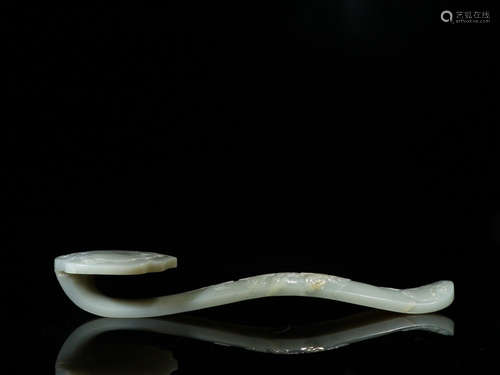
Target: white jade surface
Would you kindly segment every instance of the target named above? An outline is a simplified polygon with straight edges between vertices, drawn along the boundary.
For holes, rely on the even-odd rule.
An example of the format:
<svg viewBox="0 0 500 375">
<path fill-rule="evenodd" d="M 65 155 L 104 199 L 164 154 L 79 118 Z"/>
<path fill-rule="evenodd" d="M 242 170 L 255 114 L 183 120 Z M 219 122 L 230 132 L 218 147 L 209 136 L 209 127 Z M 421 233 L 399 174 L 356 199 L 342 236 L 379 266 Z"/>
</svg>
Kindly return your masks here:
<svg viewBox="0 0 500 375">
<path fill-rule="evenodd" d="M 122 299 L 105 296 L 95 288 L 92 275 L 129 275 L 163 271 L 177 266 L 177 259 L 171 256 L 149 252 L 127 251 L 90 251 L 60 256 L 55 259 L 54 266 L 56 275 L 64 291 L 71 300 L 82 309 L 99 316 L 119 318 L 132 318 L 161 316 L 206 308 L 245 300 L 271 296 L 302 296 L 328 299 L 401 313 L 421 314 L 438 311 L 450 305 L 454 298 L 454 284 L 450 281 L 439 281 L 416 288 L 402 289 L 379 287 L 354 281 L 349 279 L 325 274 L 288 272 L 260 275 L 214 285 L 186 292 L 166 296 L 135 300 Z"/>
</svg>

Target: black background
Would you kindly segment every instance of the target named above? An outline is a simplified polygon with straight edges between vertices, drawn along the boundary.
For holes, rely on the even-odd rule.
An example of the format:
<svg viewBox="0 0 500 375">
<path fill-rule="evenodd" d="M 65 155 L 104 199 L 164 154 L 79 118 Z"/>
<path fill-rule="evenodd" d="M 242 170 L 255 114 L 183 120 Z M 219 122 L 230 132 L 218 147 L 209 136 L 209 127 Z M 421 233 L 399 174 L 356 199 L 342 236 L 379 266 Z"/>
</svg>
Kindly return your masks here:
<svg viewBox="0 0 500 375">
<path fill-rule="evenodd" d="M 90 249 L 146 249 L 178 256 L 179 270 L 140 278 L 138 287 L 122 279 L 104 280 L 104 288 L 136 296 L 147 286 L 154 292 L 177 291 L 265 272 L 305 271 L 329 273 L 375 284 L 406 288 L 445 278 L 455 282 L 457 300 L 444 314 L 455 320 L 457 333 L 452 341 L 430 336 L 407 336 L 331 353 L 290 360 L 191 343 L 176 355 L 205 358 L 188 371 L 241 371 L 242 362 L 251 364 L 247 371 L 305 371 L 323 365 L 340 372 L 397 371 L 412 352 L 439 362 L 438 347 L 446 363 L 435 370 L 486 364 L 496 350 L 499 321 L 488 283 L 495 283 L 498 225 L 497 103 L 496 12 L 486 3 L 428 2 L 416 5 L 361 1 L 298 1 L 272 5 L 181 3 L 162 8 L 8 9 L 8 22 L 3 24 L 4 51 L 9 68 L 5 70 L 7 98 L 3 103 L 6 175 L 4 199 L 7 239 L 4 253 L 6 297 L 20 302 L 4 307 L 13 327 L 15 346 L 23 344 L 26 334 L 17 333 L 20 325 L 46 345 L 33 345 L 35 367 L 50 369 L 67 334 L 91 316 L 76 309 L 63 295 L 51 270 L 54 256 Z M 271 326 L 291 322 L 309 323 L 341 317 L 361 308 L 330 302 L 283 298 L 254 301 L 199 312 L 215 319 Z M 490 10 L 491 23 L 479 25 L 445 24 L 439 18 L 443 10 Z M 393 352 L 402 359 L 386 368 L 381 358 Z"/>
</svg>

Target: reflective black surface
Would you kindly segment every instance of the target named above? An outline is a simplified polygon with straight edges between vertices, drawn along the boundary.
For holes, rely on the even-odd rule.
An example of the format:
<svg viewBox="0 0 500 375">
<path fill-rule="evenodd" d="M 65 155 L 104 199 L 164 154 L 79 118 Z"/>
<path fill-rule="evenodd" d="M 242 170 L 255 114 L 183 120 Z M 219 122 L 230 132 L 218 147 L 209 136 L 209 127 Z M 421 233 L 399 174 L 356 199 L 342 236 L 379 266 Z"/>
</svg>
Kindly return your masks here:
<svg viewBox="0 0 500 375">
<path fill-rule="evenodd" d="M 165 373 L 178 369 L 178 363 L 169 351 L 159 350 L 152 345 L 151 336 L 144 342 L 129 333 L 139 331 L 165 335 L 187 337 L 210 342 L 227 347 L 234 346 L 243 348 L 247 350 L 278 355 L 303 355 L 338 349 L 345 346 L 401 331 L 421 330 L 452 337 L 454 333 L 454 324 L 452 320 L 437 314 L 431 314 L 416 316 L 406 316 L 373 311 L 362 314 L 356 314 L 346 319 L 300 327 L 291 327 L 281 330 L 258 327 L 249 327 L 181 316 L 164 319 L 95 319 L 77 328 L 63 344 L 56 361 L 56 373 Z"/>
<path fill-rule="evenodd" d="M 293 297 L 277 297 L 250 301 L 158 319 L 97 319 L 74 306 L 66 297 L 49 270 L 46 283 L 41 272 L 32 274 L 31 282 L 10 290 L 16 293 L 32 290 L 47 290 L 47 295 L 37 295 L 33 298 L 13 298 L 21 304 L 13 309 L 7 329 L 16 356 L 25 356 L 28 349 L 31 362 L 23 362 L 26 368 L 42 369 L 47 372 L 64 369 L 93 373 L 147 373 L 176 369 L 181 373 L 205 371 L 254 373 L 258 371 L 299 373 L 325 367 L 341 373 L 364 373 L 369 372 L 400 373 L 402 367 L 408 372 L 447 373 L 464 369 L 472 370 L 492 365 L 494 353 L 498 350 L 499 321 L 490 298 L 495 285 L 487 286 L 484 282 L 495 282 L 492 275 L 482 276 L 472 268 L 468 275 L 475 275 L 475 280 L 452 276 L 456 284 L 457 298 L 454 304 L 436 316 L 391 314 L 332 301 Z M 184 274 L 202 272 L 203 266 L 211 267 L 213 274 L 200 273 L 201 277 L 188 280 L 181 272 L 170 270 L 158 275 L 126 279 L 102 278 L 100 287 L 109 294 L 134 297 L 188 289 L 189 284 L 203 283 L 202 278 L 220 279 L 225 274 L 252 273 L 260 268 L 256 265 L 232 266 L 231 271 L 207 262 Z M 413 284 L 408 279 L 386 270 L 385 285 L 404 286 Z M 352 261 L 353 273 L 365 275 L 362 280 L 377 279 L 377 272 Z M 74 335 L 93 338 L 74 354 L 66 348 L 71 337 L 74 346 L 82 345 Z M 440 274 L 451 275 L 451 266 L 430 276 Z M 414 280 L 427 278 L 421 275 L 411 275 Z M 313 266 L 305 261 L 301 268 Z M 281 267 L 276 262 L 267 266 Z M 33 275 L 41 278 L 36 283 Z M 331 269 L 339 266 L 331 263 Z M 60 359 L 65 350 L 64 360 Z"/>
<path fill-rule="evenodd" d="M 441 314 L 455 323 L 453 337 L 426 331 L 397 332 L 336 349 L 301 355 L 281 356 L 174 335 L 123 331 L 105 334 L 90 353 L 99 365 L 108 358 L 120 358 L 135 370 L 134 356 L 161 355 L 179 373 L 308 373 L 325 371 L 339 373 L 446 373 L 487 369 L 498 350 L 499 319 L 496 313 L 499 232 L 497 106 L 496 15 L 487 3 L 426 2 L 413 5 L 358 1 L 310 1 L 260 6 L 253 4 L 175 4 L 155 9 L 10 9 L 8 22 L 3 23 L 7 99 L 2 102 L 6 168 L 2 212 L 7 220 L 1 279 L 4 286 L 7 365 L 17 372 L 53 373 L 62 345 L 75 329 L 95 318 L 73 306 L 60 289 L 51 269 L 54 256 L 87 249 L 146 249 L 178 256 L 179 268 L 161 274 L 127 278 L 101 278 L 102 291 L 131 298 L 179 291 L 262 273 L 288 271 L 328 273 L 378 285 L 407 288 L 446 278 L 455 281 L 456 302 Z M 188 318 L 213 321 L 216 326 L 236 325 L 277 334 L 349 317 L 367 310 L 340 303 L 297 298 L 270 298 L 200 311 Z M 439 19 L 443 9 L 491 11 L 491 23 L 482 25 L 446 24 Z"/>
</svg>

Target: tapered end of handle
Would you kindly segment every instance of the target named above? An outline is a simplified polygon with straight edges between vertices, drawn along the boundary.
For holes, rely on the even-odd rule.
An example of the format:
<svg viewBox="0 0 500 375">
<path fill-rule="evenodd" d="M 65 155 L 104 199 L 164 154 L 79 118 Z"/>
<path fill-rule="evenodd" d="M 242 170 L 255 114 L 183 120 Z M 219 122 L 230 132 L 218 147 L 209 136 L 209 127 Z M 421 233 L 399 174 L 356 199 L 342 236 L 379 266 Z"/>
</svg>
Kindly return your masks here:
<svg viewBox="0 0 500 375">
<path fill-rule="evenodd" d="M 409 297 L 417 303 L 406 312 L 413 313 L 428 313 L 438 311 L 447 307 L 454 301 L 454 282 L 447 280 L 442 280 L 423 286 L 415 288 L 402 290 L 403 294 Z"/>
</svg>

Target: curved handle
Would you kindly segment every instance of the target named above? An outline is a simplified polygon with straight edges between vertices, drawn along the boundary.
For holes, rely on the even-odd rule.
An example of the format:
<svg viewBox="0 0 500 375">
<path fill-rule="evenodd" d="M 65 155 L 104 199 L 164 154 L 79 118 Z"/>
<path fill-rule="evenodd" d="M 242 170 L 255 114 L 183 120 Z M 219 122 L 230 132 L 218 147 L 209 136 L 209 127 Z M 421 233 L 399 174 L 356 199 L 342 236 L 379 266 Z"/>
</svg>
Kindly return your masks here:
<svg viewBox="0 0 500 375">
<path fill-rule="evenodd" d="M 166 296 L 135 300 L 122 299 L 105 296 L 96 289 L 92 275 L 99 274 L 125 275 L 158 272 L 177 266 L 176 258 L 160 254 L 130 251 L 92 251 L 61 256 L 55 259 L 55 272 L 58 280 L 67 296 L 78 306 L 84 310 L 103 317 L 124 318 L 154 317 L 202 309 L 240 301 L 271 296 L 303 296 L 330 299 L 394 312 L 418 314 L 434 312 L 449 306 L 454 300 L 454 284 L 450 281 L 440 281 L 416 288 L 402 290 L 375 286 L 350 280 L 345 278 L 330 275 L 311 273 L 279 273 L 260 275 L 214 285 L 186 292 Z"/>
</svg>

